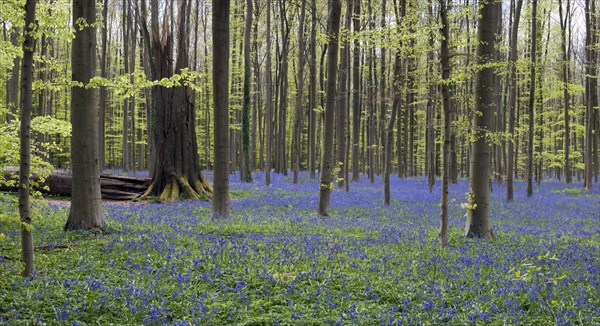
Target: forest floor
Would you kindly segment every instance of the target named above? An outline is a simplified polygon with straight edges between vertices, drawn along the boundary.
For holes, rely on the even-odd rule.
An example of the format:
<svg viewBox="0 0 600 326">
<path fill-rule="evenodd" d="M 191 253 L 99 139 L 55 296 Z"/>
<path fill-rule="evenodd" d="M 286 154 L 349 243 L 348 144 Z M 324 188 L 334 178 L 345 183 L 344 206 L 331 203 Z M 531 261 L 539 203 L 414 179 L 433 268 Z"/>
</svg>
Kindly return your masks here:
<svg viewBox="0 0 600 326">
<path fill-rule="evenodd" d="M 525 184 L 516 183 L 514 203 L 504 203 L 504 186 L 494 184 L 491 208 L 495 240 L 463 239 L 464 211 L 459 204 L 466 202 L 467 180 L 450 186 L 450 246 L 444 250 L 437 245 L 440 189 L 439 181 L 430 194 L 424 179 L 392 180 L 392 204 L 385 207 L 380 179 L 373 185 L 366 180 L 351 183 L 350 193 L 336 189 L 332 195 L 332 216 L 325 218 L 317 216 L 318 183 L 303 173 L 300 184 L 293 186 L 291 178 L 275 175 L 272 187 L 265 187 L 263 174 L 255 174 L 256 183 L 241 184 L 237 175 L 231 177 L 231 217 L 226 220 L 210 220 L 210 202 L 188 201 L 170 204 L 105 203 L 107 232 L 62 232 L 68 213 L 68 201 L 54 199 L 34 204 L 34 240 L 36 247 L 36 273 L 31 279 L 21 279 L 19 226 L 5 217 L 0 224 L 0 298 L 0 324 L 145 324 L 204 325 L 314 325 L 479 324 L 514 325 L 570 324 L 593 325 L 600 324 L 600 186 L 588 193 L 579 186 L 547 181 L 536 187 L 533 198 L 525 198 Z M 13 196 L 0 195 L 0 212 L 7 217 L 18 216 Z"/>
</svg>

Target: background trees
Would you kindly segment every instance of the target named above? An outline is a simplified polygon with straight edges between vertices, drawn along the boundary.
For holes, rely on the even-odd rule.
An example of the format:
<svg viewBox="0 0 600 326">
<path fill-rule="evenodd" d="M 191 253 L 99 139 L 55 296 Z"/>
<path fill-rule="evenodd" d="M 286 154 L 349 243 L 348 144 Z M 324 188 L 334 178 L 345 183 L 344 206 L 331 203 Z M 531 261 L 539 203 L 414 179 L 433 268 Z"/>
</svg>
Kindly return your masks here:
<svg viewBox="0 0 600 326">
<path fill-rule="evenodd" d="M 442 20 L 439 2 L 355 0 L 341 4 L 344 21 L 339 43 L 336 109 L 332 147 L 338 161 L 344 161 L 335 181 L 347 184 L 346 169 L 356 182 L 366 173 L 373 182 L 386 171 L 384 153 L 391 149 L 389 170 L 403 178 L 426 175 L 432 182 L 443 172 L 443 85 L 448 86 L 451 115 L 449 179 L 472 177 L 469 164 L 473 156 L 471 123 L 475 117 L 476 35 L 476 1 L 451 1 L 447 10 L 450 75 L 442 79 Z M 202 0 L 143 1 L 139 0 L 105 0 L 98 4 L 99 59 L 89 90 L 99 89 L 99 166 L 112 170 L 149 171 L 154 182 L 150 193 L 167 200 L 182 192 L 193 198 L 209 198 L 211 190 L 199 169 L 213 170 L 215 163 L 216 100 L 213 74 L 212 3 Z M 538 15 L 532 16 L 532 1 L 512 0 L 500 9 L 504 25 L 496 23 L 497 43 L 493 62 L 495 77 L 494 117 L 487 142 L 492 145 L 491 161 L 494 181 L 506 181 L 507 201 L 513 199 L 512 179 L 525 179 L 529 169 L 537 181 L 548 177 L 592 185 L 596 182 L 598 137 L 597 90 L 598 53 L 592 45 L 597 44 L 598 1 L 538 0 Z M 269 183 L 273 167 L 277 173 L 311 171 L 313 178 L 323 172 L 322 155 L 329 50 L 326 26 L 327 0 L 254 1 L 250 11 L 249 2 L 233 2 L 230 13 L 231 35 L 228 77 L 228 161 L 231 174 L 243 167 L 264 171 Z M 34 58 L 37 80 L 33 84 L 33 161 L 59 168 L 71 168 L 70 130 L 71 64 L 70 1 L 66 0 L 41 1 L 37 9 L 40 24 Z M 25 23 L 22 8 L 7 4 L 0 14 L 1 41 L 0 58 L 0 120 L 2 132 L 0 160 L 4 166 L 15 166 L 16 149 L 8 138 L 16 139 L 16 115 L 19 69 L 23 56 L 18 36 Z M 531 45 L 537 46 L 536 66 L 531 63 Z M 533 17 L 539 37 L 531 43 Z M 397 110 L 394 123 L 389 129 L 394 104 Z M 386 149 L 390 131 L 392 136 L 391 147 Z M 526 72 L 536 67 L 535 78 Z M 527 151 L 532 144 L 531 160 Z"/>
</svg>

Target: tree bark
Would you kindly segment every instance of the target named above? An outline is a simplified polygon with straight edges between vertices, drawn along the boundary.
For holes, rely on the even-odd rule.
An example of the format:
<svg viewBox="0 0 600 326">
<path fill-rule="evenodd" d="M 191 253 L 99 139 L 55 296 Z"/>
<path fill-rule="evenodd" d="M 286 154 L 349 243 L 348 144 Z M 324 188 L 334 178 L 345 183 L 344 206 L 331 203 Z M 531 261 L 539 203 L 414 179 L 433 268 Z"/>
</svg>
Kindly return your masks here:
<svg viewBox="0 0 600 326">
<path fill-rule="evenodd" d="M 99 90 L 99 162 L 101 171 L 105 166 L 105 138 L 106 128 L 105 123 L 107 102 L 106 104 L 107 96 L 107 86 L 101 86 Z M 100 74 L 101 78 L 106 78 L 107 55 L 108 45 L 107 41 L 108 21 L 108 0 L 104 0 L 103 4 L 102 15 L 103 23 L 101 37 L 101 44 L 102 48 L 101 51 Z"/>
<path fill-rule="evenodd" d="M 298 39 L 298 61 L 297 84 L 296 107 L 294 120 L 292 152 L 293 166 L 293 183 L 296 184 L 299 182 L 300 163 L 301 153 L 301 131 L 303 111 L 302 106 L 304 82 L 304 53 L 305 49 L 304 32 L 304 25 L 306 6 L 306 0 L 302 0 L 299 20 Z"/>
<path fill-rule="evenodd" d="M 270 186 L 271 182 L 270 178 L 272 153 L 271 147 L 272 141 L 272 88 L 271 65 L 271 0 L 266 0 L 266 25 L 267 23 L 266 32 L 266 56 L 265 79 L 265 130 L 265 182 L 267 186 Z"/>
<path fill-rule="evenodd" d="M 346 39 L 342 47 L 340 57 L 339 80 L 339 91 L 337 99 L 336 137 L 337 139 L 337 158 L 336 165 L 339 169 L 337 179 L 338 177 L 337 183 L 340 188 L 344 187 L 347 181 L 344 177 L 347 168 L 345 164 L 346 160 L 345 154 L 346 152 L 346 128 L 348 106 L 348 102 L 349 58 L 349 41 Z M 345 20 L 345 28 L 348 32 L 351 28 L 352 14 L 352 6 L 351 2 L 348 2 Z"/>
<path fill-rule="evenodd" d="M 101 202 L 98 133 L 98 108 L 96 89 L 85 87 L 96 72 L 96 29 L 94 25 L 96 17 L 96 0 L 73 0 L 73 25 L 75 29 L 75 37 L 72 43 L 71 61 L 72 69 L 72 80 L 81 84 L 71 87 L 71 122 L 72 126 L 71 149 L 71 162 L 73 177 L 71 208 L 68 219 L 64 227 L 65 230 L 100 228 L 104 226 Z"/>
<path fill-rule="evenodd" d="M 360 95 L 360 52 L 361 54 L 360 41 L 355 37 L 353 49 L 352 96 L 353 119 L 352 128 L 352 180 L 357 182 L 360 178 L 359 164 L 360 158 L 359 154 L 360 132 L 361 118 Z M 360 33 L 361 27 L 361 0 L 354 0 L 353 30 L 355 34 Z"/>
<path fill-rule="evenodd" d="M 33 69 L 33 55 L 36 43 L 34 37 L 36 0 L 27 0 L 25 6 L 26 13 L 25 20 L 22 67 L 21 82 L 21 100 L 20 153 L 19 196 L 18 203 L 19 207 L 22 251 L 22 257 L 25 267 L 21 274 L 24 277 L 30 277 L 34 270 L 34 255 L 31 214 L 30 205 L 30 168 L 31 120 L 33 102 L 32 95 Z"/>
<path fill-rule="evenodd" d="M 316 0 L 311 0 L 311 25 L 310 40 L 309 79 L 309 171 L 311 180 L 316 178 L 316 120 L 317 98 L 317 69 L 316 60 L 317 62 L 316 53 L 316 28 L 317 24 L 316 7 Z"/>
<path fill-rule="evenodd" d="M 598 101 L 596 69 L 595 65 L 596 61 L 596 52 L 594 48 L 595 44 L 596 19 L 595 14 L 595 0 L 586 0 L 585 3 L 586 48 L 585 53 L 585 94 L 586 98 L 585 123 L 584 177 L 584 187 L 588 190 L 592 190 L 593 162 L 593 155 L 594 121 L 594 111 L 598 105 Z"/>
<path fill-rule="evenodd" d="M 446 0 L 440 0 L 440 7 L 439 7 L 441 26 L 440 30 L 441 34 L 440 49 L 442 76 L 441 89 L 444 121 L 443 136 L 442 165 L 442 180 L 441 203 L 439 242 L 444 247 L 448 245 L 448 193 L 450 174 L 450 168 L 451 128 L 452 108 L 449 101 L 451 97 L 449 84 L 451 70 L 449 49 L 450 37 L 450 27 L 448 21 L 448 8 Z"/>
<path fill-rule="evenodd" d="M 322 171 L 320 179 L 320 185 L 318 209 L 319 216 L 328 216 L 330 208 L 330 196 L 333 186 L 333 141 L 334 119 L 337 90 L 336 86 L 338 63 L 339 34 L 341 10 L 341 0 L 330 0 L 330 4 L 327 31 L 328 39 L 327 68 L 327 79 L 325 115 L 323 143 L 322 165 Z"/>
<path fill-rule="evenodd" d="M 521 11 L 523 0 L 517 0 L 516 6 L 514 10 L 514 17 L 512 22 L 510 35 L 509 70 L 508 82 L 509 84 L 509 105 L 508 132 L 510 139 L 508 143 L 507 163 L 506 182 L 506 201 L 509 202 L 513 201 L 514 195 L 513 179 L 514 177 L 514 159 L 516 135 L 515 134 L 515 110 L 517 98 L 516 65 L 518 51 L 517 53 L 518 30 Z"/>
<path fill-rule="evenodd" d="M 212 212 L 213 218 L 225 217 L 229 215 L 229 182 L 228 178 L 229 148 L 229 102 L 228 85 L 229 63 L 229 22 L 230 0 L 213 0 L 213 15 L 212 19 L 213 29 L 213 68 L 214 132 L 214 189 L 212 207 Z"/>
<path fill-rule="evenodd" d="M 537 52 L 536 54 L 537 46 L 537 0 L 532 0 L 531 39 L 531 50 L 530 54 L 531 58 L 530 77 L 530 84 L 529 105 L 528 109 L 529 113 L 529 126 L 528 135 L 527 154 L 528 152 L 527 161 L 527 197 L 531 197 L 533 194 L 533 185 L 532 187 L 533 180 L 534 164 L 533 160 L 534 126 L 535 103 L 536 81 L 536 76 Z"/>
<path fill-rule="evenodd" d="M 251 94 L 250 95 L 251 79 L 251 38 L 253 11 L 253 5 L 252 0 L 246 0 L 246 18 L 244 34 L 244 74 L 243 95 L 242 118 L 242 140 L 241 153 L 240 174 L 242 182 L 248 183 L 252 182 L 252 174 L 250 166 L 250 124 L 249 117 Z"/>
<path fill-rule="evenodd" d="M 470 169 L 471 176 L 469 202 L 471 206 L 468 210 L 465 232 L 465 237 L 493 237 L 489 203 L 489 180 L 490 146 L 488 142 L 488 135 L 490 131 L 495 104 L 494 87 L 494 68 L 488 65 L 493 62 L 495 47 L 496 28 L 497 10 L 501 10 L 500 1 L 485 1 L 478 6 L 477 54 L 477 65 L 482 68 L 478 70 L 476 74 L 475 97 L 475 111 L 473 129 L 474 142 L 472 146 L 472 153 Z"/>
</svg>

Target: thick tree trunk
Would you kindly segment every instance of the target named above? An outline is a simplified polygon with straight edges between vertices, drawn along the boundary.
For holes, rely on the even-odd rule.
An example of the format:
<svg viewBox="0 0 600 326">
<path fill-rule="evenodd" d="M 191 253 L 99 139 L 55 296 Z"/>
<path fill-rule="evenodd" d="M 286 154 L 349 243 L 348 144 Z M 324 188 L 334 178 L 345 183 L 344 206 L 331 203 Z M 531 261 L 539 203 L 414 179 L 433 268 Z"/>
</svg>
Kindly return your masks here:
<svg viewBox="0 0 600 326">
<path fill-rule="evenodd" d="M 213 9 L 212 24 L 213 32 L 213 76 L 214 124 L 214 189 L 212 207 L 212 214 L 214 218 L 225 217 L 229 215 L 229 191 L 228 168 L 229 159 L 228 155 L 229 133 L 229 96 L 228 91 L 229 57 L 229 22 L 230 0 L 212 0 Z"/>
<path fill-rule="evenodd" d="M 495 102 L 494 89 L 494 68 L 488 65 L 493 61 L 495 48 L 497 10 L 501 10 L 500 1 L 488 1 L 479 5 L 478 14 L 479 18 L 477 38 L 477 66 L 484 67 L 476 72 L 475 99 L 475 110 L 473 132 L 475 141 L 472 145 L 470 193 L 468 198 L 469 205 L 465 230 L 465 237 L 493 237 L 490 214 L 489 197 L 489 179 L 490 148 L 487 135 L 491 128 Z"/>
<path fill-rule="evenodd" d="M 35 41 L 34 34 L 36 0 L 27 0 L 25 7 L 26 12 L 25 21 L 21 83 L 21 100 L 20 154 L 19 195 L 18 203 L 19 207 L 22 251 L 22 257 L 25 267 L 21 274 L 24 277 L 30 277 L 34 270 L 34 257 L 33 238 L 31 224 L 32 223 L 29 197 L 30 187 L 30 168 L 31 162 L 30 158 L 31 130 L 31 118 L 33 102 L 32 97 L 33 67 L 33 54 L 35 50 Z"/>
<path fill-rule="evenodd" d="M 85 87 L 96 72 L 96 30 L 94 25 L 96 17 L 95 0 L 73 0 L 73 25 L 75 29 L 75 37 L 72 43 L 72 80 L 81 84 L 71 87 L 71 122 L 72 126 L 71 149 L 71 162 L 73 177 L 71 208 L 68 219 L 64 227 L 67 230 L 97 228 L 102 228 L 104 225 L 101 201 L 98 132 L 98 110 L 96 89 Z M 87 25 L 82 25 L 80 20 L 84 20 Z"/>
<path fill-rule="evenodd" d="M 320 179 L 318 214 L 322 216 L 328 216 L 330 208 L 330 196 L 333 186 L 333 141 L 334 119 L 337 90 L 336 86 L 338 63 L 339 34 L 341 10 L 341 0 L 331 0 L 330 4 L 327 33 L 328 37 L 327 70 L 327 81 L 325 114 L 323 143 L 322 165 L 322 171 Z"/>
<path fill-rule="evenodd" d="M 252 27 L 253 7 L 252 0 L 246 0 L 246 18 L 244 34 L 244 74 L 243 95 L 242 118 L 242 140 L 241 153 L 240 174 L 242 182 L 252 182 L 252 175 L 250 165 L 250 124 L 249 117 L 251 94 L 250 95 L 251 79 L 251 43 L 250 45 Z"/>
<path fill-rule="evenodd" d="M 518 31 L 521 9 L 523 0 L 518 0 L 514 12 L 514 17 L 512 22 L 510 35 L 509 70 L 508 82 L 509 84 L 509 104 L 508 133 L 510 138 L 508 144 L 506 183 L 506 201 L 509 202 L 513 201 L 514 193 L 513 183 L 514 175 L 514 159 L 516 135 L 515 134 L 515 111 L 517 96 L 516 68 Z"/>
<path fill-rule="evenodd" d="M 155 168 L 151 175 L 152 183 L 142 198 L 152 195 L 158 196 L 159 201 L 173 201 L 178 199 L 181 195 L 186 198 L 197 199 L 209 199 L 213 191 L 200 170 L 197 140 L 195 130 L 196 117 L 193 91 L 188 86 L 180 86 L 169 88 L 155 85 L 152 90 L 153 99 L 154 125 L 153 135 Z M 173 36 L 168 25 L 159 26 L 157 12 L 152 10 L 151 24 L 152 34 L 143 23 L 142 28 L 147 47 L 153 58 L 151 64 L 152 76 L 154 80 L 172 77 L 174 73 L 180 74 L 183 69 L 189 67 L 189 46 L 188 42 L 189 28 L 188 2 L 184 0 L 179 2 L 177 29 L 177 54 L 173 53 Z M 152 0 L 151 4 L 153 8 L 158 8 L 157 0 Z M 145 2 L 142 1 L 142 12 L 145 13 Z M 176 57 L 174 70 L 172 62 L 173 55 Z M 141 21 L 146 21 L 144 16 Z"/>
</svg>

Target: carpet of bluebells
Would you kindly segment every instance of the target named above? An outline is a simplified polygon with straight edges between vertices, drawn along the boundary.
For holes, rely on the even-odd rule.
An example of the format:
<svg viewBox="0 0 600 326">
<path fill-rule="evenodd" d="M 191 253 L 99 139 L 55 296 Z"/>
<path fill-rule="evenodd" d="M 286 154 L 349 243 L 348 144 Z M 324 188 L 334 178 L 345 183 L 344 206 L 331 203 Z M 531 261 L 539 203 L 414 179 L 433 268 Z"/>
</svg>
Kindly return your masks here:
<svg viewBox="0 0 600 326">
<path fill-rule="evenodd" d="M 600 193 L 598 185 L 589 193 L 577 185 L 566 186 L 558 182 L 543 182 L 529 199 L 525 197 L 525 185 L 517 182 L 514 203 L 504 203 L 504 186 L 493 184 L 491 208 L 495 240 L 462 238 L 468 181 L 461 181 L 450 188 L 450 247 L 443 249 L 437 245 L 440 184 L 430 193 L 424 180 L 392 178 L 392 204 L 385 207 L 381 182 L 369 183 L 366 178 L 351 184 L 351 191 L 337 190 L 332 194 L 331 217 L 322 218 L 316 214 L 318 183 L 303 173 L 300 184 L 294 185 L 289 177 L 275 175 L 272 187 L 265 186 L 263 174 L 254 174 L 255 183 L 242 184 L 237 176 L 231 176 L 231 217 L 226 220 L 210 220 L 210 202 L 187 201 L 173 204 L 123 203 L 105 204 L 107 232 L 62 232 L 69 208 L 57 201 L 35 204 L 36 275 L 24 280 L 17 274 L 21 271 L 18 227 L 0 223 L 0 231 L 7 236 L 0 244 L 0 324 L 87 324 L 260 325 L 402 325 L 431 324 L 600 325 Z M 17 212 L 13 197 L 5 195 L 0 198 L 0 211 Z"/>
</svg>

